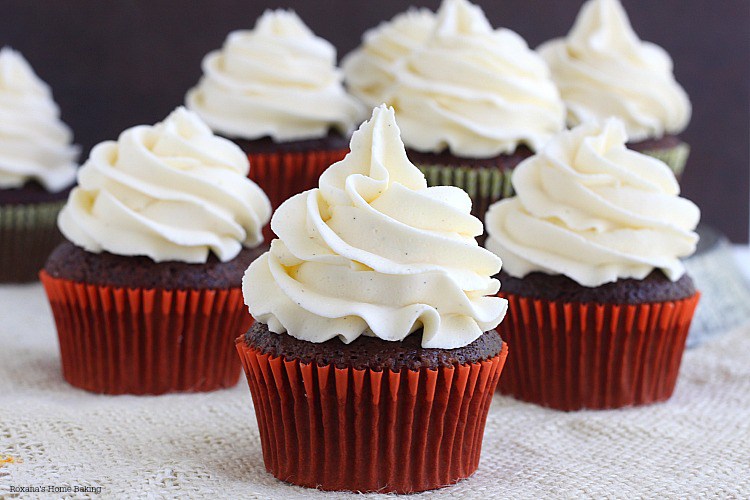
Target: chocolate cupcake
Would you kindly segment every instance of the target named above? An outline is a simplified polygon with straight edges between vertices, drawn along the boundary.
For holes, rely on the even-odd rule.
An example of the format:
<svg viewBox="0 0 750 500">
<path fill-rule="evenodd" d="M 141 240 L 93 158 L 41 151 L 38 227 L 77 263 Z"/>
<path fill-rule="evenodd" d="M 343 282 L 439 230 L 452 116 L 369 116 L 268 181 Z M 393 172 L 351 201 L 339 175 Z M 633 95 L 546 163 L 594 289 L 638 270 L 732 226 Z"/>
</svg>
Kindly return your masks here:
<svg viewBox="0 0 750 500">
<path fill-rule="evenodd" d="M 621 119 L 625 125 L 630 142 L 628 146 L 632 149 L 655 157 L 665 162 L 679 179 L 689 155 L 689 146 L 677 136 L 688 124 L 691 114 L 691 104 L 683 88 L 675 81 L 671 57 L 660 47 L 648 42 L 642 42 L 632 28 L 627 15 L 619 0 L 589 0 L 582 8 L 575 23 L 567 37 L 549 41 L 538 48 L 538 52 L 547 62 L 567 108 L 569 126 L 593 120 L 603 120 L 611 116 Z"/>
<path fill-rule="evenodd" d="M 541 153 L 520 164 L 512 175 L 516 196 L 492 205 L 487 215 L 487 247 L 503 259 L 504 268 L 502 297 L 509 299 L 509 319 L 498 328 L 514 353 L 500 389 L 514 397 L 557 409 L 610 408 L 651 403 L 668 399 L 673 392 L 689 326 L 699 297 L 680 260 L 695 251 L 699 210 L 693 203 L 679 196 L 679 187 L 671 170 L 661 161 L 627 149 L 624 123 L 612 118 L 604 124 L 584 124 L 553 139 Z"/>
<path fill-rule="evenodd" d="M 505 314 L 506 302 L 494 296 L 500 283 L 489 277 L 500 269 L 500 259 L 477 245 L 475 236 L 482 232 L 482 223 L 470 214 L 471 203 L 466 193 L 455 187 L 427 187 L 424 176 L 407 158 L 392 109 L 383 106 L 352 136 L 351 153 L 323 173 L 318 188 L 292 197 L 275 212 L 271 224 L 279 239 L 273 241 L 269 252 L 254 261 L 245 274 L 242 292 L 256 324 L 236 342 L 253 398 L 267 470 L 286 482 L 329 490 L 416 492 L 448 485 L 472 474 L 478 466 L 484 424 L 508 349 L 494 330 Z M 317 453 L 320 448 L 336 452 Z"/>
<path fill-rule="evenodd" d="M 401 59 L 393 70 L 394 83 L 381 92 L 383 100 L 396 110 L 409 157 L 425 174 L 429 185 L 453 185 L 463 188 L 472 198 L 474 215 L 482 219 L 490 203 L 510 194 L 510 174 L 517 163 L 537 150 L 556 133 L 564 128 L 564 106 L 544 62 L 517 33 L 506 29 L 493 29 L 481 9 L 465 0 L 445 0 L 438 11 L 432 31 L 423 44 Z"/>
<path fill-rule="evenodd" d="M 53 100 L 51 90 L 36 74 L 20 53 L 6 47 L 0 50 L 0 113 L 3 117 L 0 138 L 0 282 L 24 282 L 36 280 L 39 272 L 49 254 L 62 239 L 56 225 L 56 218 L 75 180 L 78 148 L 72 145 L 72 132 L 59 118 L 59 109 Z"/>
<path fill-rule="evenodd" d="M 189 108 L 199 114 L 215 132 L 235 141 L 248 155 L 251 165 L 250 177 L 261 186 L 268 195 L 274 209 L 292 195 L 314 187 L 320 174 L 330 164 L 343 158 L 347 151 L 349 133 L 363 116 L 364 108 L 343 89 L 343 78 L 336 66 L 336 50 L 330 43 L 314 34 L 293 11 L 268 10 L 259 18 L 253 30 L 230 32 L 222 49 L 208 54 L 203 61 L 204 76 L 195 88 L 187 92 L 186 103 Z"/>
<path fill-rule="evenodd" d="M 235 144 L 215 136 L 196 115 L 180 107 L 157 126 L 137 126 L 122 132 L 117 142 L 109 141 L 97 145 L 81 169 L 79 179 L 59 217 L 60 230 L 70 242 L 61 244 L 51 255 L 41 276 L 56 320 L 64 378 L 74 386 L 95 392 L 114 394 L 156 394 L 179 391 L 206 391 L 235 385 L 240 371 L 232 350 L 232 340 L 250 324 L 243 307 L 240 286 L 243 269 L 263 251 L 262 228 L 270 219 L 270 203 L 260 188 L 247 178 L 249 160 Z"/>
</svg>

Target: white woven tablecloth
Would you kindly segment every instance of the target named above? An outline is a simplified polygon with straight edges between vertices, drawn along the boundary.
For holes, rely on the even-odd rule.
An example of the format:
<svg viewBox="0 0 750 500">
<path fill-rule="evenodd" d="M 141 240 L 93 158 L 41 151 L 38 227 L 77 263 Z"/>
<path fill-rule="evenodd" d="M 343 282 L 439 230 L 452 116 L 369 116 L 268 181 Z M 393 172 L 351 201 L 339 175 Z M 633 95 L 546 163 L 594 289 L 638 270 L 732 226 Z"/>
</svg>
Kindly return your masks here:
<svg viewBox="0 0 750 500">
<path fill-rule="evenodd" d="M 304 489 L 279 482 L 264 470 L 257 426 L 245 380 L 232 389 L 208 394 L 172 395 L 156 397 L 101 396 L 74 389 L 62 381 L 53 322 L 40 284 L 20 286 L 0 286 L 0 497 L 10 495 L 10 486 L 101 487 L 100 495 L 59 493 L 42 497 L 157 498 L 346 498 L 352 496 Z M 496 395 L 490 410 L 479 470 L 473 477 L 449 488 L 408 498 L 434 497 L 441 498 L 640 497 L 687 497 L 714 496 L 750 499 L 750 325 L 728 333 L 686 353 L 675 394 L 669 402 L 648 407 L 596 412 L 561 413 Z M 2 464 L 4 454 L 14 462 Z"/>
</svg>

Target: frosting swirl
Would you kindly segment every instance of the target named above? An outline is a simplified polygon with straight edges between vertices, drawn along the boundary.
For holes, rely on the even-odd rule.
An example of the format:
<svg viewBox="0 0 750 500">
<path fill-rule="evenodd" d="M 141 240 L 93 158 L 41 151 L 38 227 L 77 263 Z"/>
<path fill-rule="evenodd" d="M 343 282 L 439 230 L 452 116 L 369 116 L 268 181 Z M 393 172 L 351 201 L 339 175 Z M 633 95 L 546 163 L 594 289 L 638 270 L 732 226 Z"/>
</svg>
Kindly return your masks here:
<svg viewBox="0 0 750 500">
<path fill-rule="evenodd" d="M 538 48 L 538 52 L 547 62 L 568 110 L 568 122 L 572 125 L 594 120 L 603 120 L 613 115 L 624 121 L 629 139 L 639 141 L 649 138 L 660 138 L 665 134 L 676 134 L 685 129 L 691 117 L 691 106 L 687 94 L 674 78 L 672 59 L 662 48 L 654 44 L 641 41 L 631 27 L 627 14 L 618 0 L 590 0 L 582 8 L 573 27 L 567 37 L 549 41 Z"/>
<path fill-rule="evenodd" d="M 242 289 L 251 314 L 277 333 L 286 332 L 299 339 L 320 343 L 337 336 L 346 344 L 363 334 L 391 341 L 399 341 L 423 327 L 422 347 L 454 348 L 466 345 L 498 325 L 506 312 L 507 301 L 493 296 L 499 289 L 499 281 L 490 277 L 500 271 L 501 259 L 477 245 L 474 237 L 482 233 L 482 222 L 470 215 L 471 202 L 466 192 L 451 186 L 427 187 L 423 174 L 407 159 L 392 108 L 376 107 L 372 116 L 352 137 L 350 154 L 321 175 L 319 187 L 289 198 L 273 215 L 272 228 L 280 238 L 272 241 L 271 250 L 252 263 L 246 273 Z"/>
<path fill-rule="evenodd" d="M 564 126 L 564 107 L 543 60 L 531 50 L 519 35 L 507 29 L 493 30 L 480 8 L 464 0 L 445 0 L 439 9 L 435 31 L 423 47 L 404 60 L 398 70 L 398 81 L 389 100 L 398 113 L 404 143 L 414 149 L 427 152 L 440 152 L 447 148 L 455 155 L 473 158 L 484 158 L 514 151 L 520 143 L 536 150 Z"/>
<path fill-rule="evenodd" d="M 541 153 L 524 161 L 514 170 L 512 182 L 517 195 L 493 204 L 486 215 L 486 227 L 489 234 L 486 246 L 503 259 L 505 272 L 519 278 L 533 271 L 565 275 L 584 286 L 593 287 L 622 278 L 644 279 L 655 268 L 660 269 L 674 282 L 686 272 L 679 258 L 693 254 L 698 238 L 694 230 L 700 217 L 699 209 L 689 200 L 679 197 L 679 185 L 669 168 L 659 160 L 627 149 L 624 125 L 618 119 L 610 119 L 603 125 L 588 123 L 562 133 L 550 142 Z"/>
<path fill-rule="evenodd" d="M 38 181 L 47 191 L 56 192 L 66 189 L 76 180 L 76 160 L 80 148 L 71 144 L 73 136 L 71 131 L 59 118 L 59 108 L 53 100 L 49 86 L 38 77 L 23 56 L 16 51 L 4 46 L 0 52 L 0 189 L 19 188 L 31 180 Z"/>
<path fill-rule="evenodd" d="M 363 110 L 358 102 L 344 91 L 341 72 L 336 67 L 336 51 L 330 43 L 314 35 L 293 11 L 276 10 L 265 12 L 258 20 L 253 30 L 236 31 L 229 34 L 222 50 L 209 53 L 202 62 L 204 76 L 196 87 L 187 93 L 186 105 L 199 114 L 213 130 L 226 136 L 254 140 L 268 135 L 277 142 L 325 137 L 332 127 L 347 135 L 361 117 Z"/>
<path fill-rule="evenodd" d="M 349 91 L 367 105 L 373 107 L 388 100 L 388 92 L 396 81 L 398 65 L 400 61 L 421 47 L 431 35 L 435 24 L 435 14 L 427 9 L 412 9 L 395 16 L 391 21 L 382 23 L 378 26 L 365 32 L 362 46 L 345 56 L 341 64 Z"/>
<path fill-rule="evenodd" d="M 211 250 L 222 261 L 229 261 L 238 254 L 243 246 L 256 246 L 263 241 L 261 230 L 270 218 L 271 208 L 269 200 L 260 188 L 247 177 L 249 166 L 247 156 L 229 140 L 214 136 L 209 128 L 194 114 L 179 107 L 162 122 L 153 126 L 138 126 L 125 130 L 116 142 L 108 141 L 96 145 L 78 175 L 79 185 L 72 192 L 58 219 L 58 225 L 66 238 L 88 251 L 96 253 L 104 251 L 120 255 L 145 255 L 157 262 L 175 260 L 191 263 L 205 263 Z"/>
</svg>

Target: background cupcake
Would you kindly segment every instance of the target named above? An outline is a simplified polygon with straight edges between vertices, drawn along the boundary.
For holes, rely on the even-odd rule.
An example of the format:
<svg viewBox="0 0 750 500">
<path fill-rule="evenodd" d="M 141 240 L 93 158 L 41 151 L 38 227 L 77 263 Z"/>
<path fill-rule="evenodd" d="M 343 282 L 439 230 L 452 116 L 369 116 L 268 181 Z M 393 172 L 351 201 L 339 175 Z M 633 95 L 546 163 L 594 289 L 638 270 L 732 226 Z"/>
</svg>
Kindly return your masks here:
<svg viewBox="0 0 750 500">
<path fill-rule="evenodd" d="M 568 123 L 572 126 L 591 120 L 603 120 L 611 116 L 620 117 L 626 128 L 630 148 L 656 157 L 666 162 L 678 177 L 683 171 L 690 147 L 676 136 L 687 127 L 691 114 L 691 104 L 683 88 L 674 80 L 672 59 L 662 48 L 652 43 L 641 41 L 633 30 L 626 13 L 618 0 L 589 0 L 582 8 L 575 23 L 567 37 L 549 41 L 538 48 L 538 52 L 547 62 L 567 108 Z"/>
<path fill-rule="evenodd" d="M 699 296 L 679 259 L 695 252 L 699 211 L 693 203 L 678 196 L 680 187 L 664 162 L 625 148 L 627 138 L 623 123 L 612 118 L 603 125 L 584 124 L 551 140 L 542 152 L 519 165 L 512 176 L 517 195 L 492 206 L 487 215 L 487 247 L 504 260 L 501 296 L 509 298 L 510 318 L 498 328 L 514 353 L 500 389 L 518 398 L 559 409 L 609 408 L 667 400 L 673 392 L 689 326 Z"/>
<path fill-rule="evenodd" d="M 315 35 L 293 11 L 276 10 L 264 12 L 253 29 L 231 32 L 222 49 L 208 54 L 203 61 L 204 76 L 196 87 L 186 94 L 187 107 L 198 113 L 215 132 L 235 141 L 249 156 L 252 167 L 250 175 L 267 193 L 274 209 L 290 196 L 315 186 L 320 173 L 330 164 L 343 158 L 347 151 L 349 133 L 362 117 L 363 107 L 343 89 L 341 72 L 336 67 L 336 50 L 331 44 Z"/>
<path fill-rule="evenodd" d="M 484 423 L 507 351 L 494 329 L 505 315 L 506 302 L 494 296 L 500 284 L 490 277 L 500 269 L 501 262 L 495 255 L 478 246 L 474 237 L 482 232 L 482 223 L 470 214 L 470 201 L 466 193 L 455 187 L 427 187 L 424 175 L 407 159 L 392 109 L 382 107 L 352 136 L 351 153 L 320 176 L 320 187 L 292 197 L 275 212 L 271 225 L 279 238 L 249 268 L 242 283 L 246 302 L 257 323 L 237 344 L 249 383 L 260 428 L 265 465 L 277 478 L 303 486 L 332 490 L 414 492 L 446 486 L 472 474 L 478 466 Z"/>
<path fill-rule="evenodd" d="M 60 113 L 48 85 L 38 78 L 29 64 L 19 53 L 5 46 L 0 52 L 0 282 L 21 282 L 35 280 L 49 253 L 62 239 L 56 225 L 57 215 L 75 179 L 78 148 L 72 144 L 72 132 L 59 118 Z"/>
<path fill-rule="evenodd" d="M 235 384 L 240 372 L 232 351 L 232 340 L 249 325 L 242 303 L 240 285 L 243 269 L 264 250 L 261 230 L 270 218 L 270 204 L 260 188 L 247 178 L 248 160 L 241 150 L 229 141 L 215 136 L 197 116 L 180 107 L 156 126 L 137 126 L 123 132 L 117 140 L 98 144 L 79 172 L 79 182 L 59 216 L 60 230 L 71 243 L 62 243 L 49 258 L 41 277 L 52 307 L 59 336 L 64 378 L 74 386 L 97 392 L 151 394 L 175 391 L 206 391 Z"/>
<path fill-rule="evenodd" d="M 398 81 L 386 94 L 386 102 L 395 108 L 410 159 L 425 172 L 430 185 L 455 185 L 467 190 L 473 201 L 473 214 L 482 218 L 490 203 L 510 194 L 509 174 L 515 165 L 538 149 L 554 134 L 564 127 L 564 107 L 543 60 L 530 50 L 522 38 L 508 29 L 493 30 L 480 8 L 464 0 L 445 0 L 438 11 L 434 31 L 421 49 L 402 61 L 396 72 Z"/>
<path fill-rule="evenodd" d="M 341 64 L 348 90 L 369 107 L 375 107 L 388 100 L 388 92 L 396 81 L 398 68 L 402 60 L 422 47 L 432 34 L 435 24 L 435 14 L 427 8 L 411 8 L 407 11 L 399 14 L 387 22 L 383 22 L 375 28 L 366 31 L 362 37 L 362 45 L 343 58 Z"/>
</svg>

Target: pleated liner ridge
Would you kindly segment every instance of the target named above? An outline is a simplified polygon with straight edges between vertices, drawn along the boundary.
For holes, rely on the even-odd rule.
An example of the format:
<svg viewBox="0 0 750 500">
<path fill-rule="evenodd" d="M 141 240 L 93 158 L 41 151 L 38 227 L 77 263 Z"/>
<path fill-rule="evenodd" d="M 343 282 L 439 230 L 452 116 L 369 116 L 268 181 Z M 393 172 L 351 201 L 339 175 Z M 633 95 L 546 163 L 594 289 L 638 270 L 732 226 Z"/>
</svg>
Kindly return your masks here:
<svg viewBox="0 0 750 500">
<path fill-rule="evenodd" d="M 317 187 L 320 175 L 332 164 L 343 159 L 349 151 L 348 148 L 343 150 L 259 153 L 248 153 L 250 165 L 250 172 L 248 177 L 261 187 L 268 197 L 274 210 L 280 206 L 287 199 L 301 192 Z M 275 236 L 268 224 L 263 230 L 265 241 L 271 241 Z"/>
<path fill-rule="evenodd" d="M 123 288 L 95 285 L 54 278 L 42 270 L 40 277 L 49 299 L 59 338 L 63 376 L 73 386 L 93 392 L 111 394 L 160 394 L 170 392 L 201 392 L 234 386 L 239 379 L 240 369 L 233 347 L 234 338 L 249 327 L 252 321 L 245 308 L 240 288 L 192 290 L 176 290 Z"/>
<path fill-rule="evenodd" d="M 0 282 L 29 282 L 37 280 L 39 272 L 43 267 L 49 255 L 56 246 L 64 240 L 57 227 L 57 216 L 65 202 L 59 201 L 46 203 L 13 205 L 0 205 Z"/>
<path fill-rule="evenodd" d="M 265 467 L 278 479 L 303 486 L 327 490 L 372 491 L 407 493 L 433 489 L 452 484 L 471 475 L 478 467 L 486 417 L 508 352 L 506 343 L 498 355 L 486 361 L 437 369 L 405 370 L 401 372 L 347 369 L 273 357 L 247 345 L 241 336 L 236 343 L 249 384 L 259 428 Z"/>
<path fill-rule="evenodd" d="M 519 399 L 560 410 L 604 409 L 646 404 L 667 400 L 674 390 L 689 328 L 700 294 L 682 300 L 631 305 L 625 304 L 566 303 L 528 298 L 501 292 L 500 296 L 509 299 L 509 313 L 497 329 L 513 353 L 499 387 L 500 392 L 511 395 Z"/>
</svg>

